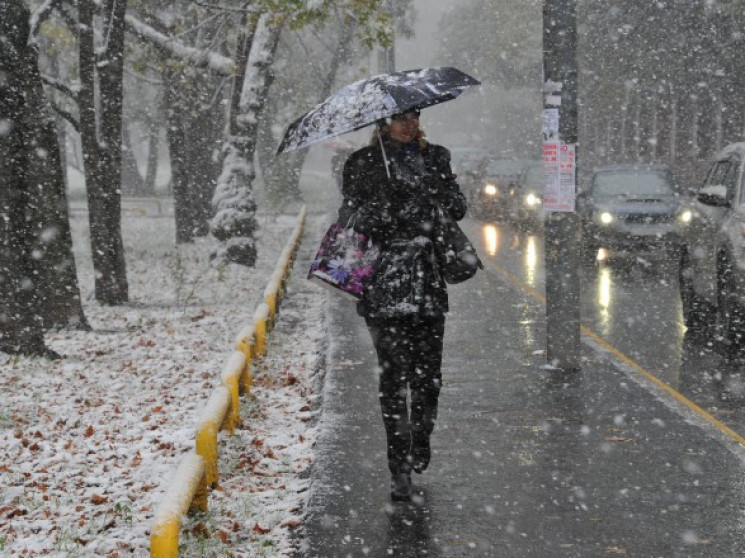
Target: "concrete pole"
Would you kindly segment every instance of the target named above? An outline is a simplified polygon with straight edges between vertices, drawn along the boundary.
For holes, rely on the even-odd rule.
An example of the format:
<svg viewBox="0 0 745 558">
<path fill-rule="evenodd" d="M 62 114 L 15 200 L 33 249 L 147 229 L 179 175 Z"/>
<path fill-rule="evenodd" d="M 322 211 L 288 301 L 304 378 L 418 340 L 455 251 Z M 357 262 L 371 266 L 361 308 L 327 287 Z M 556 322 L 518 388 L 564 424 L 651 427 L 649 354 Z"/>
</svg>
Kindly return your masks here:
<svg viewBox="0 0 745 558">
<path fill-rule="evenodd" d="M 677 157 L 677 100 L 675 96 L 675 92 L 671 90 L 670 126 L 669 149 L 669 159 L 672 164 L 674 164 Z"/>
<path fill-rule="evenodd" d="M 548 213 L 545 225 L 546 294 L 547 330 L 547 359 L 549 364 L 565 371 L 575 371 L 580 369 L 580 340 L 579 229 L 579 218 L 575 211 Z M 576 161 L 579 161 L 578 128 L 577 75 L 576 50 L 577 40 L 576 23 L 576 0 L 543 0 L 543 35 L 544 109 L 559 109 L 559 121 L 558 138 L 561 145 L 576 145 Z"/>
</svg>

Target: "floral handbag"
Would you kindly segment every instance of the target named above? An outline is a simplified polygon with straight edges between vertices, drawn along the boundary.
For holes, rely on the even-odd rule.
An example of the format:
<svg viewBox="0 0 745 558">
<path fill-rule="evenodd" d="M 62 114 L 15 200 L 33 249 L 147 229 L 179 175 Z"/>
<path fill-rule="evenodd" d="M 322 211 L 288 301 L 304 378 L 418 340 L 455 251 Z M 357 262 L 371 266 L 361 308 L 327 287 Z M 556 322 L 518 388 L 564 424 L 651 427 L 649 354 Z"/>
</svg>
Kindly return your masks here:
<svg viewBox="0 0 745 558">
<path fill-rule="evenodd" d="M 339 292 L 356 301 L 361 300 L 365 287 L 370 281 L 375 270 L 375 266 L 380 254 L 379 250 L 366 235 L 355 231 L 351 226 L 339 223 L 335 223 L 329 227 L 321 242 L 320 246 L 310 268 L 308 278 L 335 289 Z"/>
</svg>

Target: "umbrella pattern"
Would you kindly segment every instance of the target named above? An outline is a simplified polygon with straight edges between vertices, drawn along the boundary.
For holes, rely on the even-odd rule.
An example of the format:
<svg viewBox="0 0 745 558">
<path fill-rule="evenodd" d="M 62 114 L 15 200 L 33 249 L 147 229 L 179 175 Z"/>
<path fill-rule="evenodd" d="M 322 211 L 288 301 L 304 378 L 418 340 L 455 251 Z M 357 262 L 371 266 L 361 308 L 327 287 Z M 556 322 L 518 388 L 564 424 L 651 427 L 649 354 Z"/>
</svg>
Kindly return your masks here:
<svg viewBox="0 0 745 558">
<path fill-rule="evenodd" d="M 290 125 L 278 150 L 279 153 L 301 149 L 319 141 L 363 128 L 381 119 L 415 108 L 423 108 L 456 98 L 468 86 L 479 85 L 479 81 L 454 68 L 442 67 L 397 72 L 367 78 L 346 86 L 306 113 Z"/>
</svg>

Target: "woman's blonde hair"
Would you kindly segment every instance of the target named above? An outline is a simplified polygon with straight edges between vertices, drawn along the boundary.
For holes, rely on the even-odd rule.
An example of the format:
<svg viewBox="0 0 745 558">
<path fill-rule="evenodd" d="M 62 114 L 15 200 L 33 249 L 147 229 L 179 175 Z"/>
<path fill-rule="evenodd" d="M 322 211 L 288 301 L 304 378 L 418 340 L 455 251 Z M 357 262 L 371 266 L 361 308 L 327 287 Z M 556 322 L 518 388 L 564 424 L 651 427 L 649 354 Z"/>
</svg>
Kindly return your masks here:
<svg viewBox="0 0 745 558">
<path fill-rule="evenodd" d="M 379 141 L 378 135 L 382 133 L 382 139 L 390 139 L 390 133 L 389 122 L 387 121 L 383 124 L 379 124 L 374 127 L 370 141 L 370 145 L 377 145 Z M 415 138 L 418 142 L 421 149 L 425 149 L 428 143 L 426 139 L 426 134 L 422 127 L 418 124 L 418 130 Z"/>
</svg>

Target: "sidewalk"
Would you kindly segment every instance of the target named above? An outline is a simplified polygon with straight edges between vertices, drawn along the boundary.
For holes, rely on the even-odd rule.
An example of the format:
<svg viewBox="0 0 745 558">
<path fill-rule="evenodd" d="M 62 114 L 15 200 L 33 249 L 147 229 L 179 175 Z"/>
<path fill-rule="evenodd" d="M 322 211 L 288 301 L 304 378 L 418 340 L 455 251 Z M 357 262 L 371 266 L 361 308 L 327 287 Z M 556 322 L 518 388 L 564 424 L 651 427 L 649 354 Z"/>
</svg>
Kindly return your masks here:
<svg viewBox="0 0 745 558">
<path fill-rule="evenodd" d="M 636 380 L 615 357 L 583 343 L 583 371 L 571 375 L 545 369 L 545 310 L 530 297 L 489 269 L 466 284 L 450 288 L 452 309 L 447 322 L 439 419 L 432 441 L 434 454 L 429 470 L 413 478 L 424 499 L 418 504 L 390 504 L 384 433 L 378 405 L 374 350 L 363 322 L 349 302 L 332 297 L 330 306 L 331 340 L 316 463 L 312 479 L 304 558 L 378 557 L 593 557 L 611 555 L 643 557 L 730 557 L 745 554 L 745 535 L 741 514 L 745 504 L 742 479 L 745 466 L 740 453 L 709 428 L 702 427 L 674 401 Z"/>
</svg>

